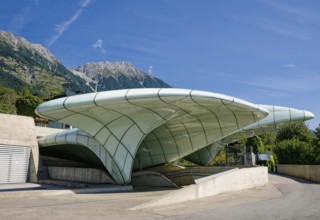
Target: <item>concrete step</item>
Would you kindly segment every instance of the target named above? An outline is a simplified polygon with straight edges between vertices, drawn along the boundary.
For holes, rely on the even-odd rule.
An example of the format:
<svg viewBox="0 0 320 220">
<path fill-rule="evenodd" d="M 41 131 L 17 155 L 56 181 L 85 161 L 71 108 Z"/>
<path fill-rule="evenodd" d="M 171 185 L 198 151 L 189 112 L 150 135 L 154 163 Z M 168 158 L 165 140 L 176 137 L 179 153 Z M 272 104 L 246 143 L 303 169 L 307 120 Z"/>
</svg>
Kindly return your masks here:
<svg viewBox="0 0 320 220">
<path fill-rule="evenodd" d="M 49 185 L 53 185 L 62 187 L 71 188 L 87 188 L 91 185 L 90 184 L 82 182 L 70 181 L 61 180 L 49 179 L 42 179 L 44 180 L 39 180 L 39 183 L 42 184 Z"/>
</svg>

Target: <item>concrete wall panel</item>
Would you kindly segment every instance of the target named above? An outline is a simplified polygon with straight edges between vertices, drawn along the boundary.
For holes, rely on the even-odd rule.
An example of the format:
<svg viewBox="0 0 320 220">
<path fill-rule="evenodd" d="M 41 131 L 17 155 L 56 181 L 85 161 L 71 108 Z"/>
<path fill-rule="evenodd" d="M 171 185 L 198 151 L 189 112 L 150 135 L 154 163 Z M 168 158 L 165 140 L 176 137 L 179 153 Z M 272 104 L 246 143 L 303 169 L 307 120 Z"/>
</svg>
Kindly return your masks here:
<svg viewBox="0 0 320 220">
<path fill-rule="evenodd" d="M 320 182 L 320 165 L 291 165 L 283 164 L 279 164 L 278 163 L 277 168 L 278 173 L 292 176 L 297 177 L 316 182 Z"/>
<path fill-rule="evenodd" d="M 29 117 L 13 115 L 4 114 L 0 114 L 0 144 L 7 145 L 23 146 L 27 146 L 31 147 L 30 171 L 30 175 L 29 178 L 31 182 L 37 182 L 38 180 L 37 176 L 39 165 L 39 154 L 38 143 L 36 138 L 36 134 L 34 122 L 33 118 Z"/>
</svg>

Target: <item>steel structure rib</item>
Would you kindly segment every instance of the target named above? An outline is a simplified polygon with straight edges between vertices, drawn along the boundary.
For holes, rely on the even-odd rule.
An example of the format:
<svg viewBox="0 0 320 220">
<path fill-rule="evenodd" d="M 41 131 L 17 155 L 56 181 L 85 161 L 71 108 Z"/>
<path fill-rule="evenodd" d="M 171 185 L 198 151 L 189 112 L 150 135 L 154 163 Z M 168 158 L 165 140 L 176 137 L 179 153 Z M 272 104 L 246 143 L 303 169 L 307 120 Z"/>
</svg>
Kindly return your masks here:
<svg viewBox="0 0 320 220">
<path fill-rule="evenodd" d="M 89 143 L 76 141 L 80 133 L 87 133 L 89 139 L 95 141 L 100 146 L 94 152 L 117 183 L 126 184 L 130 182 L 132 169 L 137 169 L 142 163 L 142 168 L 163 164 L 182 158 L 219 140 L 225 136 L 264 118 L 269 114 L 269 109 L 232 97 L 214 93 L 180 89 L 129 89 L 85 94 L 54 100 L 44 103 L 37 107 L 36 113 L 41 116 L 68 124 L 81 129 L 81 131 L 70 131 L 64 134 L 58 134 L 38 140 L 41 148 L 66 144 L 79 144 L 91 148 Z M 139 162 L 135 155 L 139 154 Z"/>
<path fill-rule="evenodd" d="M 203 148 L 198 151 L 187 156 L 185 159 L 200 165 L 206 165 L 210 163 L 214 158 L 218 152 L 223 146 L 227 144 L 238 140 L 242 137 L 248 138 L 254 135 L 258 135 L 263 134 L 267 132 L 271 132 L 292 125 L 290 124 L 300 123 L 313 118 L 314 116 L 313 114 L 307 111 L 284 107 L 267 105 L 260 105 L 258 106 L 270 111 L 270 113 L 267 117 L 260 120 L 252 124 L 240 129 L 233 133 L 228 135 L 217 141 Z M 199 159 L 199 153 L 201 156 Z"/>
</svg>

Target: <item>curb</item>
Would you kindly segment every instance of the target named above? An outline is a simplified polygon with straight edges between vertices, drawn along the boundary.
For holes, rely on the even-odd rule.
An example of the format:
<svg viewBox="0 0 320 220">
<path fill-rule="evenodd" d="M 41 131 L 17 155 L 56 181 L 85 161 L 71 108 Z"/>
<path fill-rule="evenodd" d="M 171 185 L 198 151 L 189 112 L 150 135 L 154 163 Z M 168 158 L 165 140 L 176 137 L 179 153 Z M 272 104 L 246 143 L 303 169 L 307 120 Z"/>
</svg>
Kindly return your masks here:
<svg viewBox="0 0 320 220">
<path fill-rule="evenodd" d="M 100 187 L 96 187 L 81 189 L 44 189 L 32 190 L 28 190 L 10 191 L 0 192 L 0 199 L 11 198 L 31 197 L 48 196 L 62 195 L 69 194 L 80 194 L 101 193 L 106 193 L 121 192 L 132 191 L 133 187 L 131 185 L 127 185 L 125 186 L 120 186 Z"/>
</svg>

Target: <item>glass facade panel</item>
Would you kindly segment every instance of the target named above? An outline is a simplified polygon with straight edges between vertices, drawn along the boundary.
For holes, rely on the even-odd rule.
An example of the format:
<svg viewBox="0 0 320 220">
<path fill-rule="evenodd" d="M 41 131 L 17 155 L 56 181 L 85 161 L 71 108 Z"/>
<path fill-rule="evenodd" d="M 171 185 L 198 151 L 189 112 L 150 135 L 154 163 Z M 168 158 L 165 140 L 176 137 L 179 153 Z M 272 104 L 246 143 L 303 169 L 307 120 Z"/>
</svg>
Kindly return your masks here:
<svg viewBox="0 0 320 220">
<path fill-rule="evenodd" d="M 250 136 L 254 133 L 263 133 L 314 117 L 312 113 L 284 107 L 263 105 L 256 105 L 237 98 L 215 93 L 171 88 L 172 89 L 136 89 L 111 91 L 88 94 L 54 100 L 40 105 L 37 110 L 41 115 L 71 125 L 80 129 L 76 129 L 39 139 L 40 147 L 69 144 L 77 144 L 86 147 L 97 155 L 115 180 L 119 183 L 127 183 L 131 177 L 131 168 L 135 159 L 134 167 L 142 168 L 164 164 L 168 161 L 173 161 L 188 155 L 191 160 L 204 164 L 213 158 L 222 144 L 208 145 L 208 143 L 229 143 L 236 139 L 238 135 Z M 83 152 L 74 151 L 74 156 L 83 157 Z M 95 160 L 88 154 L 88 159 Z M 99 143 L 103 145 L 102 149 Z"/>
</svg>

